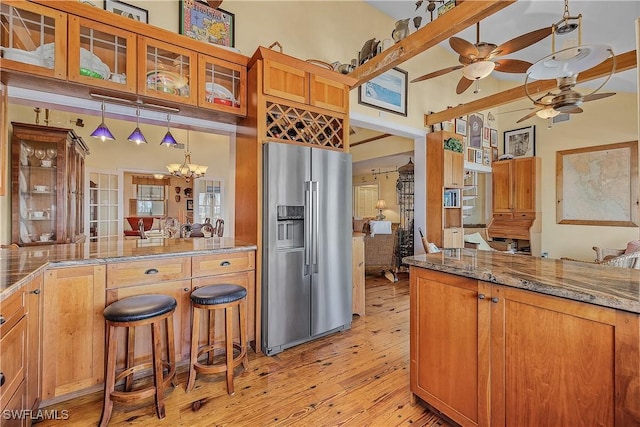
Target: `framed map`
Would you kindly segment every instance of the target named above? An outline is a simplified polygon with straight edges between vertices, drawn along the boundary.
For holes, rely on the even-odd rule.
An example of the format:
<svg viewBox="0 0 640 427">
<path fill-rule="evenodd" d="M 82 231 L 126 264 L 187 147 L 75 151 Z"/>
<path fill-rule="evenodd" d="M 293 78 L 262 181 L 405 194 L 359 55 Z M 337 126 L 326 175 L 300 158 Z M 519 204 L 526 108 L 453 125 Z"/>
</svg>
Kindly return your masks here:
<svg viewBox="0 0 640 427">
<path fill-rule="evenodd" d="M 219 8 L 215 9 L 210 7 L 206 4 L 193 0 L 182 0 L 180 3 L 180 34 L 208 43 L 231 47 L 235 47 L 235 15 Z"/>
<path fill-rule="evenodd" d="M 557 202 L 556 223 L 563 224 L 593 225 L 632 227 L 639 225 L 638 188 L 638 141 L 632 141 L 570 150 L 558 151 L 556 161 L 556 190 Z"/>
</svg>

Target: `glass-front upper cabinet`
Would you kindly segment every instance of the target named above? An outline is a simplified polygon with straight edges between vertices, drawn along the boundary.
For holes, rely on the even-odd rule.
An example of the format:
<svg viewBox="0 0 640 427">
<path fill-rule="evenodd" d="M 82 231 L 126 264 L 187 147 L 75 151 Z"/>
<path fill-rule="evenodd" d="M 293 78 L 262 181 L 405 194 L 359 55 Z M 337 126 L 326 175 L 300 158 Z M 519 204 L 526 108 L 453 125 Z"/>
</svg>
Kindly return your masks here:
<svg viewBox="0 0 640 427">
<path fill-rule="evenodd" d="M 22 0 L 23 1 L 0 1 L 0 44 L 2 56 L 2 69 L 21 71 L 44 76 L 66 79 L 66 58 L 67 15 L 61 12 L 49 9 L 43 6 Z"/>
<path fill-rule="evenodd" d="M 124 30 L 76 16 L 69 16 L 68 59 L 68 79 L 85 84 L 134 93 L 136 92 L 136 34 Z"/>
<path fill-rule="evenodd" d="M 144 37 L 139 37 L 138 49 L 141 62 L 138 67 L 138 93 L 162 99 L 196 105 L 196 75 L 197 53 L 171 44 Z"/>
<path fill-rule="evenodd" d="M 13 122 L 11 159 L 12 167 L 12 241 L 21 245 L 25 245 L 78 242 L 84 239 L 83 224 L 83 193 L 80 186 L 83 180 L 84 166 L 84 157 L 88 152 L 86 144 L 70 129 L 42 126 Z"/>
<path fill-rule="evenodd" d="M 240 115 L 246 115 L 246 68 L 236 64 L 201 54 L 199 54 L 198 61 L 199 66 L 198 81 L 198 106 L 208 108 Z"/>
</svg>

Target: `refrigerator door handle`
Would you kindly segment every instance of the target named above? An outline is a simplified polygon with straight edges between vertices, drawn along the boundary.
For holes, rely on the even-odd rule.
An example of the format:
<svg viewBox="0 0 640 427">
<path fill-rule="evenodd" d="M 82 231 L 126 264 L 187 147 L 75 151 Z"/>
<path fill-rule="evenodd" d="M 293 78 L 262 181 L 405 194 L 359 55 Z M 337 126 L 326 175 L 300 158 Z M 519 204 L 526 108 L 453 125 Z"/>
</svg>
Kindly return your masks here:
<svg viewBox="0 0 640 427">
<path fill-rule="evenodd" d="M 306 181 L 305 184 L 304 229 L 304 275 L 306 276 L 310 274 L 311 231 L 312 213 L 312 190 L 311 181 Z"/>
<path fill-rule="evenodd" d="M 312 254 L 313 272 L 318 273 L 318 252 L 319 230 L 319 181 L 312 181 L 311 186 L 313 198 L 313 206 L 312 210 L 313 226 L 313 250 Z"/>
</svg>

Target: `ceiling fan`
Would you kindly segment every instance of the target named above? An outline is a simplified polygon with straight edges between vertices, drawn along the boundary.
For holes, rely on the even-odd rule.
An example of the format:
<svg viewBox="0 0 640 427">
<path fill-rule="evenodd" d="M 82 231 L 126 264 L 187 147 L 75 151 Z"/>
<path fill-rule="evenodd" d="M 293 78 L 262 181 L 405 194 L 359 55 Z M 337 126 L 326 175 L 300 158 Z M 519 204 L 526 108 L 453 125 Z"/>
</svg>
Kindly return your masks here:
<svg viewBox="0 0 640 427">
<path fill-rule="evenodd" d="M 615 95 L 615 93 L 592 93 L 585 96 L 573 89 L 576 84 L 577 75 L 567 77 L 562 77 L 557 79 L 559 92 L 557 93 L 549 92 L 541 97 L 533 100 L 535 107 L 529 108 L 534 110 L 517 121 L 516 123 L 520 123 L 529 119 L 534 116 L 542 118 L 552 118 L 562 113 L 571 114 L 583 113 L 583 109 L 580 107 L 583 103 L 609 97 Z"/>
<path fill-rule="evenodd" d="M 476 26 L 476 37 L 477 41 L 474 45 L 463 39 L 456 37 L 450 37 L 449 42 L 452 49 L 459 54 L 459 61 L 461 65 L 457 65 L 426 74 L 411 81 L 413 83 L 422 81 L 443 75 L 461 68 L 463 74 L 456 88 L 456 93 L 461 94 L 470 87 L 473 82 L 487 77 L 493 70 L 510 73 L 525 73 L 532 64 L 525 61 L 514 59 L 505 59 L 493 60 L 499 56 L 508 54 L 518 51 L 543 39 L 552 34 L 552 27 L 546 27 L 522 35 L 512 39 L 498 46 L 492 43 L 480 42 L 480 22 Z"/>
</svg>

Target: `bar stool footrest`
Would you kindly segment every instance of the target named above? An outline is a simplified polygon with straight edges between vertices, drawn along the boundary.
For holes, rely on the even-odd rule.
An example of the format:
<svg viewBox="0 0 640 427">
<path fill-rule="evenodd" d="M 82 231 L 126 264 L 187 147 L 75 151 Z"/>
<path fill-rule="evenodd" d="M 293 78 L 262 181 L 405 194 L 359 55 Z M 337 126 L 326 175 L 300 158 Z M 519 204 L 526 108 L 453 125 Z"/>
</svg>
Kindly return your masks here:
<svg viewBox="0 0 640 427">
<path fill-rule="evenodd" d="M 219 363 L 212 365 L 195 361 L 194 368 L 198 373 L 210 374 L 223 372 L 227 371 L 226 363 Z M 234 342 L 233 345 L 234 350 L 238 350 L 239 354 L 234 358 L 232 364 L 234 369 L 243 362 L 246 355 L 246 347 L 243 349 L 241 345 Z M 212 345 L 201 347 L 198 352 L 198 358 L 203 354 L 207 353 L 216 349 L 224 349 L 221 347 L 216 347 Z M 220 357 L 226 357 L 226 353 L 221 353 Z"/>
</svg>

